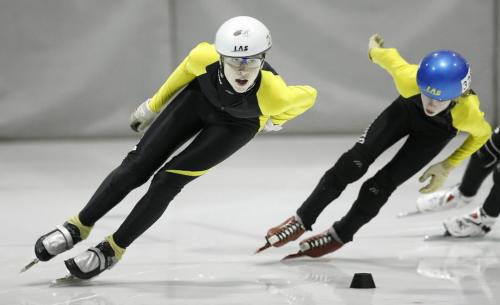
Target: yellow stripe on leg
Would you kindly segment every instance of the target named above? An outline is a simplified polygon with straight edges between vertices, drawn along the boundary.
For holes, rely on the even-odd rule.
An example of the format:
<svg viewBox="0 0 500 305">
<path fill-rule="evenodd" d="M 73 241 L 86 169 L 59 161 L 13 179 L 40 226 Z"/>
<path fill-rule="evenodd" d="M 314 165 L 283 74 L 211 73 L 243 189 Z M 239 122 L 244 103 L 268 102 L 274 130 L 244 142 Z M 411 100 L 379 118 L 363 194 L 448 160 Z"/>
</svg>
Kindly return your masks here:
<svg viewBox="0 0 500 305">
<path fill-rule="evenodd" d="M 76 216 L 71 217 L 67 222 L 74 225 L 78 228 L 80 232 L 80 236 L 82 240 L 86 239 L 89 235 L 92 228 L 92 226 L 87 226 L 81 223 L 80 219 L 79 219 L 78 215 L 74 215 Z"/>
<path fill-rule="evenodd" d="M 187 176 L 193 176 L 195 177 L 200 176 L 208 172 L 208 170 L 198 171 L 177 170 L 176 170 L 166 170 L 166 172 L 182 175 Z"/>
</svg>

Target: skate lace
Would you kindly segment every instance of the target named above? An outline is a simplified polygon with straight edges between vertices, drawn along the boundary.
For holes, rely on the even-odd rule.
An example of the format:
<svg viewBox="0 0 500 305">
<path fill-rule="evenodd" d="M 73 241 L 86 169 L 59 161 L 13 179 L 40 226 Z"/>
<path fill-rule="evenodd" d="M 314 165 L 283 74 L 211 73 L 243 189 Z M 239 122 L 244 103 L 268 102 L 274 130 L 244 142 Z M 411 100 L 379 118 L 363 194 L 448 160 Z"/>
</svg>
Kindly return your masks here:
<svg viewBox="0 0 500 305">
<path fill-rule="evenodd" d="M 308 241 L 306 241 L 311 249 L 316 248 L 318 248 L 328 244 L 332 242 L 333 239 L 331 235 L 329 234 L 323 234 L 325 235 L 321 235 Z"/>
<path fill-rule="evenodd" d="M 305 230 L 302 224 L 295 220 L 293 220 L 285 225 L 276 235 L 280 241 L 282 241 L 288 238 L 298 231 L 299 229 L 303 229 Z"/>
</svg>

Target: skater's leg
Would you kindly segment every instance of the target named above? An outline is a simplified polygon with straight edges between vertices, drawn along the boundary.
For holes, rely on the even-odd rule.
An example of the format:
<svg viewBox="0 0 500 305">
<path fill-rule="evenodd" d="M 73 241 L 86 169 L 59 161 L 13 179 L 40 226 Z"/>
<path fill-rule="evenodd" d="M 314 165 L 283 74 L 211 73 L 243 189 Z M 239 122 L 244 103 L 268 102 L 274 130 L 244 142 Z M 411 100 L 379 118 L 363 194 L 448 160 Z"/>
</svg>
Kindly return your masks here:
<svg viewBox="0 0 500 305">
<path fill-rule="evenodd" d="M 424 136 L 411 134 L 402 147 L 391 161 L 379 171 L 371 178 L 364 182 L 359 192 L 358 197 L 348 212 L 341 220 L 334 223 L 328 230 L 304 240 L 299 243 L 300 249 L 298 253 L 287 256 L 286 259 L 303 256 L 319 257 L 335 251 L 340 248 L 346 243 L 351 241 L 355 233 L 365 224 L 374 218 L 396 188 L 401 184 L 412 176 L 432 160 L 434 156 L 438 154 L 451 138 L 449 134 L 444 133 L 442 134 Z"/>
<path fill-rule="evenodd" d="M 279 225 L 268 230 L 266 237 L 266 244 L 255 252 L 260 252 L 271 246 L 279 247 L 297 239 L 307 230 L 311 230 L 317 218 L 324 209 L 343 192 L 347 185 L 361 178 L 375 159 L 385 150 L 407 134 L 409 130 L 409 120 L 402 99 L 398 98 L 377 117 L 368 127 L 355 145 L 341 156 L 332 168 L 326 171 L 313 191 L 296 212 L 294 216 L 290 217 Z"/>
<path fill-rule="evenodd" d="M 459 189 L 462 194 L 468 197 L 475 196 L 484 180 L 493 170 L 500 160 L 500 131 L 497 126 L 488 142 L 475 153 L 471 157 L 461 182 Z"/>
<path fill-rule="evenodd" d="M 150 227 L 163 213 L 172 199 L 177 195 L 186 184 L 203 174 L 211 168 L 231 155 L 253 138 L 258 127 L 250 129 L 227 125 L 212 125 L 202 131 L 186 149 L 181 152 L 165 165 L 155 176 L 148 191 L 140 200 L 121 226 L 113 235 L 114 239 L 121 247 L 126 248 L 140 235 Z"/>
<path fill-rule="evenodd" d="M 258 129 L 259 125 L 257 120 L 252 120 L 251 128 L 246 124 L 241 125 L 235 124 L 213 124 L 203 129 L 187 147 L 156 173 L 148 191 L 140 200 L 118 230 L 97 246 L 65 262 L 70 273 L 76 277 L 85 279 L 93 277 L 114 266 L 129 245 L 155 222 L 163 213 L 172 199 L 180 192 L 184 185 L 203 174 L 209 169 L 222 161 L 231 155 L 253 138 Z"/>
<path fill-rule="evenodd" d="M 196 133 L 202 127 L 202 122 L 195 111 L 193 111 L 192 103 L 203 98 L 200 93 L 187 88 L 177 96 L 152 125 L 140 141 L 135 150 L 131 151 L 119 167 L 112 171 L 102 183 L 91 199 L 79 214 L 68 219 L 65 223 L 54 230 L 40 237 L 35 244 L 35 254 L 39 260 L 46 261 L 59 254 L 73 247 L 73 245 L 88 237 L 94 223 L 118 203 L 127 193 L 147 180 L 150 176 L 168 157 L 177 147 L 181 145 Z"/>
<path fill-rule="evenodd" d="M 365 224 L 374 218 L 396 188 L 420 170 L 432 160 L 446 145 L 453 138 L 447 133 L 436 133 L 431 134 L 410 135 L 405 143 L 391 161 L 385 166 L 373 177 L 367 180 L 361 187 L 358 197 L 349 211 L 340 221 L 335 222 L 334 227 L 336 233 L 341 240 L 345 243 L 351 241 L 355 233 Z"/>
<path fill-rule="evenodd" d="M 79 220 L 87 226 L 91 226 L 99 219 L 120 202 L 130 191 L 146 182 L 150 177 L 168 158 L 173 152 L 201 129 L 202 123 L 193 107 L 193 100 L 201 99 L 200 93 L 188 87 L 175 98 L 159 116 L 146 132 L 135 148 L 130 152 L 119 166 L 111 172 L 101 184 L 86 206 L 79 213 Z"/>
<path fill-rule="evenodd" d="M 364 175 L 373 161 L 389 147 L 409 133 L 410 121 L 406 110 L 401 99 L 397 99 L 377 117 L 367 129 L 354 146 L 340 157 L 333 167 L 326 172 L 319 182 L 317 186 L 297 211 L 297 215 L 299 216 L 306 228 L 310 230 L 319 215 L 327 205 L 339 196 L 348 184 L 356 181 Z"/>
<path fill-rule="evenodd" d="M 493 176 L 493 180 L 494 184 L 482 207 L 485 213 L 489 216 L 494 217 L 498 217 L 500 214 L 500 168 L 497 166 L 494 171 Z"/>
</svg>

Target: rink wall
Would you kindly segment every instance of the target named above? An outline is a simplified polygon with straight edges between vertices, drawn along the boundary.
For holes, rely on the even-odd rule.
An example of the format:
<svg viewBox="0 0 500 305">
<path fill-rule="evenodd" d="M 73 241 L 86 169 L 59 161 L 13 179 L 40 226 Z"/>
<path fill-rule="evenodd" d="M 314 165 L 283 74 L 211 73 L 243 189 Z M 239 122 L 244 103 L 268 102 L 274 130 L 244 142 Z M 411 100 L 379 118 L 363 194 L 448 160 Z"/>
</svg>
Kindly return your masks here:
<svg viewBox="0 0 500 305">
<path fill-rule="evenodd" d="M 478 93 L 488 120 L 495 125 L 498 119 L 498 20 L 499 8 L 495 0 L 438 0 L 404 1 L 382 0 L 334 1 L 264 0 L 242 1 L 238 0 L 214 1 L 192 0 L 51 0 L 43 1 L 17 0 L 0 2 L 0 139 L 39 138 L 108 137 L 133 136 L 128 126 L 129 115 L 139 103 L 151 96 L 191 48 L 200 41 L 211 41 L 218 26 L 233 15 L 249 15 L 260 19 L 271 29 L 274 45 L 267 59 L 289 84 L 309 84 L 317 88 L 319 93 L 316 106 L 301 117 L 287 125 L 282 134 L 310 134 L 359 133 L 387 105 L 397 96 L 391 77 L 367 59 L 367 40 L 372 33 L 381 33 L 388 47 L 396 47 L 409 62 L 417 63 L 430 50 L 445 48 L 454 49 L 469 59 L 472 67 L 473 89 Z"/>
</svg>

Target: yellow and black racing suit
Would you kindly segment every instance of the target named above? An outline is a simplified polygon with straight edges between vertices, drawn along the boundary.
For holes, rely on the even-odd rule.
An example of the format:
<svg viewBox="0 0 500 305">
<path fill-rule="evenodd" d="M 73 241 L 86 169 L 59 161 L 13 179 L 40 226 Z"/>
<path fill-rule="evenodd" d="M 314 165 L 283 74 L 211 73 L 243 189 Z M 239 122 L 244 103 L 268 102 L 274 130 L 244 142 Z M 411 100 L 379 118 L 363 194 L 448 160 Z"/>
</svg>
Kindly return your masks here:
<svg viewBox="0 0 500 305">
<path fill-rule="evenodd" d="M 78 216 L 83 225 L 91 226 L 106 213 L 121 201 L 130 191 L 144 183 L 156 172 L 147 193 L 142 197 L 117 231 L 113 234 L 113 238 L 118 246 L 126 248 L 161 216 L 170 202 L 188 182 L 202 175 L 214 166 L 229 157 L 253 138 L 269 119 L 276 125 L 281 125 L 306 111 L 315 103 L 316 90 L 309 86 L 288 86 L 266 61 L 255 83 L 247 92 L 239 94 L 234 91 L 225 78 L 219 60 L 219 55 L 212 44 L 200 43 L 188 55 L 168 78 L 159 90 L 149 101 L 149 108 L 160 114 L 147 131 L 134 149 L 130 152 L 119 166 L 110 173 Z M 176 149 L 194 137 L 193 141 L 175 156 L 169 159 Z"/>
<path fill-rule="evenodd" d="M 417 65 L 407 63 L 400 55 L 396 49 L 375 48 L 370 51 L 370 58 L 388 72 L 392 76 L 400 96 L 379 115 L 370 125 L 354 146 L 340 157 L 334 166 L 326 172 L 312 193 L 296 212 L 309 230 L 319 215 L 327 205 L 339 196 L 348 184 L 360 179 L 377 157 L 403 137 L 407 136 L 406 141 L 390 162 L 362 185 L 357 198 L 349 211 L 340 221 L 335 222 L 333 226 L 339 238 L 344 242 L 349 242 L 360 228 L 376 216 L 395 189 L 429 163 L 459 131 L 466 131 L 469 135 L 462 145 L 447 158 L 448 162 L 455 166 L 479 149 L 490 138 L 491 128 L 480 109 L 478 96 L 472 91 L 454 100 L 447 109 L 432 118 L 424 113 L 420 92 L 416 81 Z"/>
</svg>

